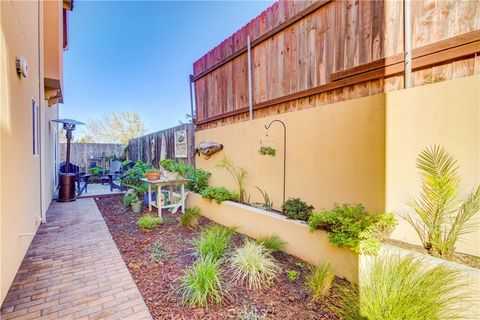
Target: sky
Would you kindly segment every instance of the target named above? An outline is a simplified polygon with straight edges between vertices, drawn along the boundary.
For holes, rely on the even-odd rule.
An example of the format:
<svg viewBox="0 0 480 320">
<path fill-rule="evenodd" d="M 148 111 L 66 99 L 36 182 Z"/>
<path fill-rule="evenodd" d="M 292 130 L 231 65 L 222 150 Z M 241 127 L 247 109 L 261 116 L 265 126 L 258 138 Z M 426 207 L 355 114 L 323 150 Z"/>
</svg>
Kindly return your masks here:
<svg viewBox="0 0 480 320">
<path fill-rule="evenodd" d="M 179 120 L 185 120 L 185 114 L 190 113 L 189 76 L 192 72 L 193 63 L 256 16 L 274 1 L 94 1 L 75 0 L 73 12 L 69 12 L 69 48 L 64 55 L 64 103 L 60 108 L 60 116 L 85 122 L 91 119 L 97 118 L 109 112 L 138 111 L 142 117 L 149 133 L 178 125 Z M 80 126 L 75 136 L 79 137 L 84 134 Z"/>
</svg>

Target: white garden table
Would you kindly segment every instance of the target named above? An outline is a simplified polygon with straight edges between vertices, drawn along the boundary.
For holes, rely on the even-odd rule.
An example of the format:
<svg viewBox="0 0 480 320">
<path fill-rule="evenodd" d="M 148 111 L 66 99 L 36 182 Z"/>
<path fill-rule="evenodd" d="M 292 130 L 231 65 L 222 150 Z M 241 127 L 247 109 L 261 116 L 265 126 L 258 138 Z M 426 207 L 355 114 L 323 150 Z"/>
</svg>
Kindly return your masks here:
<svg viewBox="0 0 480 320">
<path fill-rule="evenodd" d="M 167 208 L 172 208 L 172 212 L 176 213 L 181 206 L 182 213 L 186 212 L 185 211 L 185 203 L 186 199 L 185 184 L 191 181 L 190 179 L 181 178 L 175 179 L 161 178 L 157 180 L 149 180 L 145 178 L 140 179 L 148 184 L 148 201 L 149 211 L 152 211 L 152 207 L 156 207 L 158 210 L 158 216 L 161 217 L 162 215 L 162 209 Z M 164 186 L 168 186 L 169 196 L 169 200 L 170 198 L 173 202 L 173 198 L 179 198 L 177 202 L 172 203 L 168 205 L 162 202 L 161 195 L 161 188 Z M 176 185 L 180 186 L 180 194 L 174 194 L 172 187 Z M 152 187 L 157 189 L 156 201 L 152 201 Z"/>
</svg>

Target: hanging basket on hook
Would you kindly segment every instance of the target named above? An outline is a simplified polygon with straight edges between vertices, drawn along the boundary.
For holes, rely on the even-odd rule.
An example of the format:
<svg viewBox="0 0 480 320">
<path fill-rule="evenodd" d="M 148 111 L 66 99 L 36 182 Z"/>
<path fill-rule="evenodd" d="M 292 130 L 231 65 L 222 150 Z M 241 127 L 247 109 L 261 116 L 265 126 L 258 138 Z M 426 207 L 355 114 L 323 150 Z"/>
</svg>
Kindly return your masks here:
<svg viewBox="0 0 480 320">
<path fill-rule="evenodd" d="M 267 156 L 275 157 L 276 155 L 276 150 L 274 142 L 269 136 L 267 132 L 264 138 L 260 140 L 260 148 L 258 152 L 262 155 Z"/>
</svg>

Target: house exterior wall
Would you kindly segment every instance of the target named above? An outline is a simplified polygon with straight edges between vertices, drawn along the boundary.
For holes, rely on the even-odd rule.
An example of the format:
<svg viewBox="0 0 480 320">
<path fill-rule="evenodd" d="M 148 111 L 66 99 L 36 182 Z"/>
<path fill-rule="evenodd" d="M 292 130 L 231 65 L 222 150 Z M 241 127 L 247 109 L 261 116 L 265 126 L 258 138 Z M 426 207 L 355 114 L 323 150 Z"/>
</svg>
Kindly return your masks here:
<svg viewBox="0 0 480 320">
<path fill-rule="evenodd" d="M 286 198 L 298 197 L 310 204 L 314 205 L 316 210 L 329 209 L 336 203 L 362 203 L 371 212 L 392 212 L 398 215 L 406 209 L 406 203 L 418 194 L 419 188 L 418 173 L 415 167 L 415 160 L 419 152 L 425 147 L 432 144 L 442 144 L 458 159 L 463 180 L 461 187 L 463 192 L 469 191 L 480 182 L 480 75 L 460 79 L 325 105 L 312 105 L 306 109 L 199 131 L 195 135 L 197 145 L 202 141 L 214 141 L 224 145 L 224 149 L 207 160 L 202 156 L 196 158 L 196 165 L 213 173 L 209 183 L 215 186 L 225 186 L 231 190 L 236 190 L 233 179 L 226 171 L 215 166 L 227 154 L 236 166 L 247 168 L 246 190 L 251 202 L 261 202 L 262 198 L 255 185 L 267 191 L 274 204 L 274 208 L 279 210 L 282 202 L 283 168 L 283 131 L 281 125 L 274 123 L 268 131 L 268 140 L 272 140 L 277 151 L 276 158 L 260 155 L 258 151 L 266 133 L 265 126 L 275 119 L 282 120 L 287 126 Z M 464 236 L 458 244 L 457 251 L 480 256 L 480 227 L 475 232 Z M 391 237 L 418 245 L 418 237 L 405 221 L 398 216 L 399 225 Z"/>
<path fill-rule="evenodd" d="M 0 304 L 4 298 L 23 258 L 52 199 L 53 187 L 53 168 L 52 160 L 56 144 L 54 137 L 55 127 L 50 125 L 50 120 L 58 117 L 58 105 L 48 106 L 44 93 L 44 63 L 43 59 L 44 29 L 53 23 L 62 23 L 58 21 L 44 20 L 44 1 L 0 1 L 1 28 L 0 33 L 0 204 Z M 32 98 L 38 104 L 38 155 L 33 154 Z M 15 62 L 17 57 L 25 57 L 28 62 L 29 72 L 27 78 L 17 75 Z M 57 54 L 62 55 L 61 47 Z"/>
</svg>

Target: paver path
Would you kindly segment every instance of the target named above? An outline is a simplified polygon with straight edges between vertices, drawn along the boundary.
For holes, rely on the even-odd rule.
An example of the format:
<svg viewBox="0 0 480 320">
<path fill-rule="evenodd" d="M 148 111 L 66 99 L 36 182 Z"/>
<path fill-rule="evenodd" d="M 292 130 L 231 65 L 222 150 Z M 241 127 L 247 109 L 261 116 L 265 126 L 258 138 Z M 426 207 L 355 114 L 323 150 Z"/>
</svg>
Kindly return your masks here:
<svg viewBox="0 0 480 320">
<path fill-rule="evenodd" d="M 68 203 L 53 202 L 47 213 L 47 223 L 41 225 L 25 257 L 1 308 L 1 319 L 85 319 L 151 319 L 150 314 L 117 248 L 93 199 L 87 198 Z"/>
</svg>

